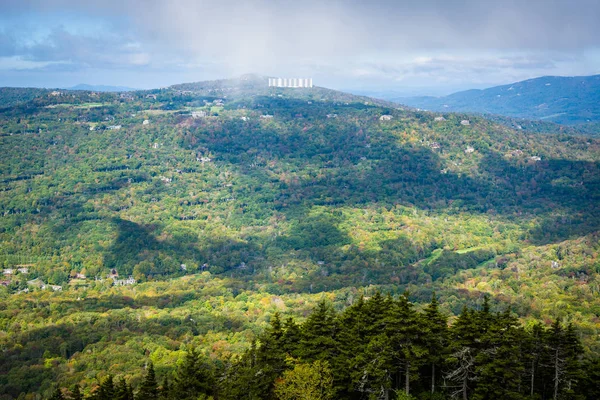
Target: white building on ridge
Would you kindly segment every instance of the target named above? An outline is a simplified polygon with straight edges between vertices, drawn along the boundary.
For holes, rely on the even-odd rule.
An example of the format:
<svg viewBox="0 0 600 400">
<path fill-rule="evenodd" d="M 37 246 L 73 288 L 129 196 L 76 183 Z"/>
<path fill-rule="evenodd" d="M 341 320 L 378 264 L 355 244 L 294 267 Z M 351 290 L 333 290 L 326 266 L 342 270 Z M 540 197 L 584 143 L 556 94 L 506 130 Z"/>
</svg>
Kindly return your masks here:
<svg viewBox="0 0 600 400">
<path fill-rule="evenodd" d="M 312 78 L 268 78 L 268 83 L 269 87 L 276 87 L 297 88 L 313 88 L 313 82 Z"/>
</svg>

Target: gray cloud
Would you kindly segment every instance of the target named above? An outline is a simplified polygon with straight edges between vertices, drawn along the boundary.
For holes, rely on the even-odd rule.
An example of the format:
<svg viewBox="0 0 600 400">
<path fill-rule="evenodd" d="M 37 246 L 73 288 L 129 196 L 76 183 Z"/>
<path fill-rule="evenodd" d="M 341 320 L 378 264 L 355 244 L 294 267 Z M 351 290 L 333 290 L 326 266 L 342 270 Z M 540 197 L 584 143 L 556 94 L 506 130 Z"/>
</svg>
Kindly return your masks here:
<svg viewBox="0 0 600 400">
<path fill-rule="evenodd" d="M 0 55 L 19 55 L 30 61 L 63 61 L 91 67 L 146 67 L 169 70 L 197 70 L 206 73 L 218 71 L 224 75 L 253 71 L 265 73 L 328 74 L 338 71 L 345 75 L 401 80 L 411 76 L 418 79 L 446 74 L 449 78 L 464 73 L 495 79 L 502 74 L 507 77 L 543 71 L 564 71 L 560 67 L 578 61 L 587 49 L 600 48 L 600 0 L 423 0 L 419 1 L 309 0 L 305 1 L 231 0 L 115 0 L 93 1 L 67 0 L 2 0 L 2 8 L 5 21 L 25 15 L 35 16 L 53 29 L 25 46 L 7 32 L 0 34 Z M 74 32 L 59 25 L 70 23 L 59 16 L 65 11 L 74 19 L 81 17 L 103 21 L 109 31 L 97 36 Z M 483 51 L 490 53 L 479 57 L 467 56 Z M 425 54 L 432 59 L 426 62 L 419 59 Z M 440 53 L 456 54 L 452 58 Z"/>
</svg>

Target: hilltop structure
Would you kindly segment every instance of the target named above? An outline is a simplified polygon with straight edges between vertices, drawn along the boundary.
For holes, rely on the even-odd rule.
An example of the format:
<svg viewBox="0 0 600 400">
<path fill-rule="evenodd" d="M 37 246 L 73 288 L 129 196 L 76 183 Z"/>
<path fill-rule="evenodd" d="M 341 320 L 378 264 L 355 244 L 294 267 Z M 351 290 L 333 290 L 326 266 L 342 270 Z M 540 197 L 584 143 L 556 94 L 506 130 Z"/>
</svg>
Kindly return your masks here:
<svg viewBox="0 0 600 400">
<path fill-rule="evenodd" d="M 276 87 L 297 88 L 313 88 L 313 83 L 312 78 L 269 78 L 268 82 L 270 87 Z"/>
</svg>

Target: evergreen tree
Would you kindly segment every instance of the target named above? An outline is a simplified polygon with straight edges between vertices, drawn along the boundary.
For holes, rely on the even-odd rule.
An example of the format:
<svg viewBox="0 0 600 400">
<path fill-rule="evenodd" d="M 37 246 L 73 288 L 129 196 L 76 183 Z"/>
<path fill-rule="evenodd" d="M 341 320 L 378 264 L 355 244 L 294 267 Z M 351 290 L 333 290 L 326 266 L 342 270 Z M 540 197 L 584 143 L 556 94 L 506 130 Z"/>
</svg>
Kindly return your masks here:
<svg viewBox="0 0 600 400">
<path fill-rule="evenodd" d="M 425 330 L 421 324 L 421 320 L 408 298 L 408 294 L 404 293 L 396 302 L 391 302 L 391 306 L 388 312 L 386 322 L 386 328 L 395 361 L 404 379 L 403 387 L 406 394 L 410 395 L 410 385 L 411 379 L 416 379 L 417 372 L 419 367 L 424 360 L 426 354 L 425 343 L 423 334 Z"/>
<path fill-rule="evenodd" d="M 372 338 L 366 347 L 365 351 L 358 353 L 354 360 L 355 365 L 353 377 L 353 386 L 355 390 L 372 398 L 388 400 L 390 391 L 393 387 L 393 377 L 395 369 L 393 351 L 388 337 L 384 333 Z"/>
<path fill-rule="evenodd" d="M 271 319 L 269 328 L 265 332 L 278 343 L 280 341 L 284 333 L 279 312 L 275 312 Z"/>
<path fill-rule="evenodd" d="M 523 398 L 520 392 L 521 379 L 524 371 L 521 355 L 520 345 L 523 341 L 523 331 L 519 328 L 517 319 L 511 315 L 509 309 L 505 312 L 490 319 L 489 329 L 482 334 L 481 342 L 482 346 L 476 358 L 477 366 L 477 379 L 478 383 L 473 398 L 479 400 L 496 399 L 519 400 Z"/>
<path fill-rule="evenodd" d="M 578 388 L 583 397 L 587 399 L 600 399 L 600 385 L 598 384 L 600 381 L 600 359 L 597 358 L 592 360 L 586 360 L 582 366 L 582 370 L 584 373 L 581 382 L 578 386 Z"/>
<path fill-rule="evenodd" d="M 360 321 L 362 324 L 362 329 L 365 338 L 371 338 L 380 334 L 384 331 L 386 322 L 385 318 L 388 311 L 394 302 L 391 296 L 384 298 L 378 290 L 372 297 L 365 302 L 364 307 L 361 314 L 362 318 Z"/>
<path fill-rule="evenodd" d="M 523 339 L 522 345 L 523 349 L 523 354 L 524 376 L 527 380 L 523 382 L 525 387 L 527 387 L 527 392 L 530 398 L 533 398 L 536 391 L 539 387 L 538 383 L 542 378 L 540 371 L 541 365 L 545 352 L 545 330 L 540 323 L 536 323 L 526 334 Z"/>
<path fill-rule="evenodd" d="M 295 358 L 299 357 L 298 353 L 301 339 L 302 335 L 299 325 L 295 323 L 294 319 L 292 317 L 288 317 L 284 323 L 283 327 L 284 331 L 281 341 L 281 346 L 284 353 L 288 356 Z"/>
<path fill-rule="evenodd" d="M 220 387 L 219 396 L 221 398 L 233 400 L 256 400 L 266 398 L 270 391 L 268 386 L 264 387 L 264 380 L 256 380 L 257 374 L 260 375 L 260 368 L 257 364 L 257 347 L 256 342 L 253 342 L 250 348 L 238 359 L 230 363 L 226 369 L 226 374 L 227 378 Z"/>
<path fill-rule="evenodd" d="M 162 400 L 166 400 L 170 398 L 171 396 L 171 389 L 170 384 L 167 377 L 165 377 L 162 385 L 159 389 L 159 398 Z"/>
<path fill-rule="evenodd" d="M 117 400 L 134 400 L 129 397 L 130 393 L 130 391 L 128 386 L 124 378 L 121 378 L 115 383 L 114 388 L 115 388 L 114 393 L 114 399 Z"/>
<path fill-rule="evenodd" d="M 109 375 L 101 382 L 98 388 L 94 393 L 91 398 L 94 400 L 113 400 L 115 392 L 113 376 Z"/>
<path fill-rule="evenodd" d="M 137 395 L 135 396 L 136 400 L 158 400 L 158 387 L 153 364 L 151 361 L 148 365 L 146 375 L 143 380 L 138 391 Z"/>
<path fill-rule="evenodd" d="M 131 385 L 129 383 L 127 386 L 127 396 L 128 400 L 134 400 L 135 398 L 133 389 Z"/>
<path fill-rule="evenodd" d="M 57 387 L 50 398 L 48 399 L 51 400 L 65 400 L 65 399 L 60 388 L 61 387 Z"/>
<path fill-rule="evenodd" d="M 450 355 L 446 360 L 449 365 L 450 371 L 444 376 L 450 381 L 455 383 L 452 395 L 455 396 L 460 395 L 465 400 L 467 400 L 472 389 L 471 386 L 476 377 L 475 373 L 476 369 L 475 359 L 478 353 L 478 349 L 481 335 L 477 319 L 473 311 L 464 307 L 459 317 L 455 323 L 451 328 L 450 333 L 451 338 L 449 347 Z"/>
<path fill-rule="evenodd" d="M 447 318 L 438 310 L 438 301 L 434 292 L 430 304 L 425 308 L 423 318 L 423 325 L 425 334 L 424 345 L 427 352 L 426 359 L 431 368 L 431 386 L 430 390 L 432 394 L 436 392 L 436 384 L 440 375 L 437 371 L 441 370 L 445 356 L 445 351 L 448 340 L 448 331 Z"/>
<path fill-rule="evenodd" d="M 561 398 L 576 398 L 575 393 L 575 389 L 578 383 L 583 377 L 583 372 L 581 371 L 580 358 L 583 350 L 574 328 L 571 324 L 564 328 L 557 319 L 550 328 L 548 335 L 548 340 L 549 364 L 552 376 L 552 398 L 555 400 Z"/>
<path fill-rule="evenodd" d="M 318 359 L 331 361 L 338 352 L 338 344 L 336 340 L 337 332 L 336 316 L 332 308 L 324 301 L 319 302 L 315 310 L 309 316 L 302 326 L 302 339 L 299 353 L 302 359 L 308 361 L 314 361 Z"/>
<path fill-rule="evenodd" d="M 184 400 L 187 399 L 195 399 L 201 394 L 212 394 L 214 383 L 214 375 L 213 370 L 209 362 L 205 359 L 191 346 L 186 352 L 183 361 L 178 367 L 176 371 L 173 384 L 169 391 L 171 392 L 170 397 Z"/>
<path fill-rule="evenodd" d="M 76 384 L 71 391 L 70 397 L 70 400 L 83 400 L 83 396 L 81 392 L 80 388 L 78 384 Z"/>
<path fill-rule="evenodd" d="M 564 347 L 565 367 L 564 380 L 565 386 L 564 391 L 566 398 L 575 398 L 577 386 L 582 379 L 584 375 L 581 369 L 581 357 L 583 352 L 583 348 L 573 324 L 569 322 L 564 333 Z"/>
<path fill-rule="evenodd" d="M 365 351 L 370 339 L 367 335 L 368 323 L 367 319 L 366 304 L 362 295 L 357 302 L 345 309 L 339 317 L 338 347 L 339 351 L 338 355 L 332 363 L 341 384 L 336 388 L 338 396 L 342 396 L 347 395 L 355 390 L 355 383 L 354 378 L 358 372 L 359 376 L 362 365 L 361 360 L 357 359 Z"/>
</svg>

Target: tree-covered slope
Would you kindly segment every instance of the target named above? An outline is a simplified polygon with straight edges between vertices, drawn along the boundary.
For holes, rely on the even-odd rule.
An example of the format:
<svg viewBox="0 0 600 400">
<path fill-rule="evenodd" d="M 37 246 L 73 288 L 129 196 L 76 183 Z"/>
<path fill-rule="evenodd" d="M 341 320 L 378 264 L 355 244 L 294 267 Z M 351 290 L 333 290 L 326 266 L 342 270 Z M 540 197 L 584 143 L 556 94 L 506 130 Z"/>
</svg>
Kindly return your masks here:
<svg viewBox="0 0 600 400">
<path fill-rule="evenodd" d="M 470 112 L 501 115 L 511 117 L 542 120 L 562 124 L 580 124 L 590 122 L 598 122 L 600 118 L 600 75 L 581 77 L 542 77 L 481 90 L 470 90 L 456 93 L 443 97 L 415 97 L 392 99 L 410 106 L 434 111 L 453 112 Z"/>
<path fill-rule="evenodd" d="M 45 89 L 31 88 L 0 87 L 0 108 L 10 107 L 18 104 L 27 102 L 35 98 L 46 94 L 51 91 Z"/>
<path fill-rule="evenodd" d="M 259 77 L 230 81 L 190 84 L 163 89 L 122 94 L 61 91 L 61 95 L 46 95 L 0 111 L 0 261 L 13 271 L 0 289 L 0 344 L 8 351 L 0 385 L 13 396 L 38 390 L 49 391 L 54 380 L 87 384 L 106 371 L 140 378 L 138 365 L 149 354 L 160 368 L 179 356 L 180 345 L 191 342 L 216 358 L 245 349 L 275 309 L 298 316 L 324 292 L 341 307 L 376 286 L 396 294 L 408 289 L 413 300 L 426 303 L 435 289 L 446 312 L 458 314 L 464 305 L 479 305 L 484 294 L 490 295 L 494 304 L 511 306 L 524 321 L 573 321 L 581 330 L 587 351 L 596 352 L 600 310 L 599 244 L 600 140 L 562 134 L 538 135 L 497 125 L 483 118 L 400 110 L 385 103 L 321 88 L 299 89 L 267 88 Z M 122 278 L 132 275 L 136 285 L 119 288 L 106 276 L 114 269 Z M 62 293 L 39 289 L 41 283 L 61 286 Z"/>
</svg>

